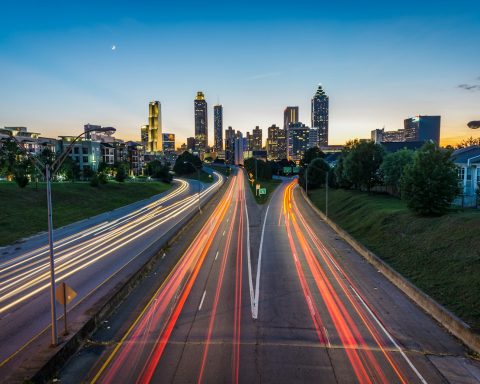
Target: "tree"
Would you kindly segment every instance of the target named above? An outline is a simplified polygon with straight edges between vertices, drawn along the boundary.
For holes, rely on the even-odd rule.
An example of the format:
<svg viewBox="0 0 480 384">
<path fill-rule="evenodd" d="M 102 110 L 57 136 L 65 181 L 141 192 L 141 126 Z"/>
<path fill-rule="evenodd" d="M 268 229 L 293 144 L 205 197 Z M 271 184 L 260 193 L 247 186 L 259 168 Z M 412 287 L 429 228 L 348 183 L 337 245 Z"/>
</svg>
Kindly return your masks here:
<svg viewBox="0 0 480 384">
<path fill-rule="evenodd" d="M 408 207 L 415 212 L 424 215 L 440 215 L 445 213 L 453 200 L 458 193 L 458 184 L 456 167 L 450 158 L 452 152 L 439 149 L 432 143 L 426 143 L 422 148 L 416 151 L 412 164 L 407 166 L 401 179 L 402 198 L 406 200 Z"/>
<path fill-rule="evenodd" d="M 326 155 L 317 147 L 313 147 L 306 150 L 300 162 L 301 167 L 307 165 L 305 164 L 310 164 L 314 159 L 319 158 L 325 158 Z"/>
<path fill-rule="evenodd" d="M 1 141 L 0 146 L 0 173 L 9 179 L 12 179 L 14 176 L 16 164 L 21 152 L 16 142 L 13 138 L 6 138 Z"/>
<path fill-rule="evenodd" d="M 365 189 L 368 191 L 380 181 L 379 172 L 378 172 L 384 156 L 384 150 L 382 146 L 371 141 L 355 141 L 344 159 L 342 174 L 358 189 Z"/>
<path fill-rule="evenodd" d="M 115 176 L 115 180 L 118 182 L 124 182 L 127 177 L 128 173 L 128 164 L 122 163 L 117 163 L 115 166 L 115 172 L 116 170 Z"/>
<path fill-rule="evenodd" d="M 84 179 L 89 180 L 96 174 L 90 166 L 84 166 L 82 173 Z"/>
<path fill-rule="evenodd" d="M 480 137 L 474 138 L 471 136 L 467 139 L 465 139 L 456 145 L 456 149 L 464 148 L 475 145 L 480 146 Z"/>
<path fill-rule="evenodd" d="M 380 167 L 380 173 L 382 174 L 384 183 L 387 186 L 391 186 L 393 190 L 393 194 L 397 195 L 401 195 L 400 181 L 406 167 L 413 162 L 414 152 L 407 149 L 403 149 L 396 152 L 387 154 L 384 159 Z"/>
<path fill-rule="evenodd" d="M 257 174 L 257 178 L 261 180 L 272 180 L 272 168 L 270 164 L 262 160 L 257 159 L 253 158 L 249 158 L 244 161 L 244 167 L 247 171 L 247 172 L 252 174 L 254 178 Z"/>
<path fill-rule="evenodd" d="M 301 186 L 305 187 L 307 179 L 308 179 L 308 189 L 315 189 L 320 187 L 325 184 L 327 172 L 331 171 L 328 163 L 322 158 L 316 158 L 307 166 L 305 170 L 302 167 L 299 177 L 299 182 Z"/>
<path fill-rule="evenodd" d="M 161 161 L 157 160 L 150 161 L 152 162 L 147 163 L 147 174 L 153 178 L 158 179 L 164 182 L 169 183 L 171 182 L 172 178 L 172 176 L 169 171 L 169 167 L 162 164 Z"/>
<path fill-rule="evenodd" d="M 24 188 L 28 185 L 29 181 L 29 177 L 28 176 L 31 170 L 32 165 L 31 160 L 26 158 L 16 163 L 14 169 L 14 180 L 20 188 Z"/>
<path fill-rule="evenodd" d="M 58 172 L 59 175 L 63 175 L 67 181 L 68 180 L 74 182 L 80 178 L 81 171 L 78 163 L 74 161 L 71 157 L 67 156 L 63 162 Z"/>
<path fill-rule="evenodd" d="M 202 163 L 199 157 L 194 155 L 187 151 L 185 152 L 178 156 L 178 157 L 173 168 L 174 172 L 178 175 L 185 175 L 193 173 L 198 169 L 202 168 Z"/>
</svg>

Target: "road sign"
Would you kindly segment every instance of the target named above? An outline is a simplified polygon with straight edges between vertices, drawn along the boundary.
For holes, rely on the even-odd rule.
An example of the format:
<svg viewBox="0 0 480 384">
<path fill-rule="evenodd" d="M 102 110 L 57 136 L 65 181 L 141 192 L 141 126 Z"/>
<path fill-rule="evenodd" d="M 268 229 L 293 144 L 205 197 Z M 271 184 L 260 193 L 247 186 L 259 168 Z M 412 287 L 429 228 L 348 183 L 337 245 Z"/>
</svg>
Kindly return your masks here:
<svg viewBox="0 0 480 384">
<path fill-rule="evenodd" d="M 266 195 L 267 191 L 266 188 L 260 188 L 259 191 L 259 195 Z"/>
<path fill-rule="evenodd" d="M 58 302 L 63 305 L 69 304 L 76 296 L 77 294 L 73 289 L 64 282 L 63 282 L 57 287 L 55 295 L 57 302 Z"/>
<path fill-rule="evenodd" d="M 64 309 L 64 335 L 68 335 L 67 320 L 67 305 L 76 297 L 77 293 L 69 286 L 63 281 L 57 288 L 55 294 L 56 299 L 59 303 L 63 305 Z"/>
</svg>

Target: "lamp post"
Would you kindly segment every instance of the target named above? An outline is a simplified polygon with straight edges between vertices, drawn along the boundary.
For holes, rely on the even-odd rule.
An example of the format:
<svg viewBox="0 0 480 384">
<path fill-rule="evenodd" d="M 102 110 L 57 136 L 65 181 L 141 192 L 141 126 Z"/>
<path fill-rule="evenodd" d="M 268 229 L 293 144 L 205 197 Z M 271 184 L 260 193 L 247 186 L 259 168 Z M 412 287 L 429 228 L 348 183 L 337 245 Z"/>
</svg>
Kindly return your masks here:
<svg viewBox="0 0 480 384">
<path fill-rule="evenodd" d="M 51 345 L 56 346 L 58 342 L 58 334 L 56 320 L 55 284 L 55 272 L 54 253 L 53 230 L 52 209 L 51 186 L 51 181 L 53 177 L 58 171 L 68 155 L 71 151 L 75 142 L 84 135 L 91 132 L 115 132 L 115 128 L 108 128 L 100 127 L 98 128 L 86 130 L 76 137 L 74 139 L 63 153 L 51 164 L 45 163 L 33 156 L 24 148 L 22 143 L 16 139 L 12 132 L 11 136 L 27 157 L 31 158 L 34 162 L 35 167 L 42 173 L 45 172 L 45 176 L 47 185 L 47 206 L 48 228 L 49 257 L 50 265 L 50 284 L 51 318 Z"/>
<path fill-rule="evenodd" d="M 198 184 L 198 205 L 199 213 L 201 213 L 200 196 L 201 187 L 200 178 L 200 168 L 202 167 L 197 168 L 192 162 L 188 161 L 184 161 L 184 164 L 189 164 L 194 167 L 197 172 Z"/>
</svg>

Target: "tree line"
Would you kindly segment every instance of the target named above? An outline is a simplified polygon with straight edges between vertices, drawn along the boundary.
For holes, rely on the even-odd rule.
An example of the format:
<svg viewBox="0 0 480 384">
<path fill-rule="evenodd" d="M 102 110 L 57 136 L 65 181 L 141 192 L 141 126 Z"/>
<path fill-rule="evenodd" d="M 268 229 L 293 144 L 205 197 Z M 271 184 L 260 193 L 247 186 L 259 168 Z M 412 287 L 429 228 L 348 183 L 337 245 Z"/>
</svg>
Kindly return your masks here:
<svg viewBox="0 0 480 384">
<path fill-rule="evenodd" d="M 406 201 L 408 207 L 413 211 L 422 215 L 440 215 L 445 213 L 459 192 L 457 168 L 451 160 L 452 150 L 439 148 L 433 143 L 427 142 L 419 149 L 415 151 L 404 149 L 391 153 L 386 153 L 382 145 L 369 141 L 352 140 L 348 142 L 332 168 L 324 159 L 325 155 L 318 149 L 309 149 L 302 160 L 303 167 L 298 181 L 304 188 L 308 178 L 308 188 L 313 189 L 325 186 L 327 176 L 329 187 L 359 190 L 369 192 L 383 187 L 383 190 Z"/>
</svg>

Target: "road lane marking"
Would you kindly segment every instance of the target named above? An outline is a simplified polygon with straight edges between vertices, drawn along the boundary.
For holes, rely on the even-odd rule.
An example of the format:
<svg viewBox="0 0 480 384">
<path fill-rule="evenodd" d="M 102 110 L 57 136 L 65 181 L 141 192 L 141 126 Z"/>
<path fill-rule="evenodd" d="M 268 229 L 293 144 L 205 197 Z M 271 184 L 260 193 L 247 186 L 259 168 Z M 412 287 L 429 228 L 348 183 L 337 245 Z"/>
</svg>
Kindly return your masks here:
<svg viewBox="0 0 480 384">
<path fill-rule="evenodd" d="M 200 311 L 202 307 L 206 294 L 206 289 L 204 292 L 199 306 L 198 309 Z"/>
<path fill-rule="evenodd" d="M 219 253 L 219 251 L 217 250 L 215 258 L 215 260 L 217 260 Z"/>
<path fill-rule="evenodd" d="M 259 254 L 257 266 L 257 271 L 255 288 L 254 311 L 253 315 L 252 315 L 254 319 L 258 319 L 258 309 L 260 285 L 261 260 L 262 258 L 263 245 L 264 237 L 265 227 L 268 215 L 270 204 L 269 204 L 267 208 L 263 224 L 260 245 L 259 250 Z"/>
<path fill-rule="evenodd" d="M 225 231 L 224 229 L 222 236 L 226 235 L 225 234 Z"/>
<path fill-rule="evenodd" d="M 427 384 L 427 382 L 408 357 L 403 350 L 395 340 L 386 329 L 375 314 L 371 310 L 369 307 L 357 292 L 352 286 L 350 286 L 352 290 L 355 294 L 359 300 L 378 325 L 389 339 L 395 346 L 405 360 L 423 384 Z"/>
</svg>

